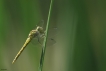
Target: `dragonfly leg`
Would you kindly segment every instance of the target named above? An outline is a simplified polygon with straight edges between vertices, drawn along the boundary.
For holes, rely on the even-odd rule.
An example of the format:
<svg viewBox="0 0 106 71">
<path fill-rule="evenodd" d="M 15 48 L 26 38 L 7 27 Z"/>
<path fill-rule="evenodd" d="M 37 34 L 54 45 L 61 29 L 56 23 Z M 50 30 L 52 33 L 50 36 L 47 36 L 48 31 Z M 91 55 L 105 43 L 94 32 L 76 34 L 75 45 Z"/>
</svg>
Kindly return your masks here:
<svg viewBox="0 0 106 71">
<path fill-rule="evenodd" d="M 38 41 L 40 44 L 41 46 L 42 44 L 40 41 L 40 39 L 41 38 L 37 37 Z"/>
<path fill-rule="evenodd" d="M 46 37 L 45 34 L 46 31 L 45 30 L 41 37 L 43 38 Z"/>
</svg>

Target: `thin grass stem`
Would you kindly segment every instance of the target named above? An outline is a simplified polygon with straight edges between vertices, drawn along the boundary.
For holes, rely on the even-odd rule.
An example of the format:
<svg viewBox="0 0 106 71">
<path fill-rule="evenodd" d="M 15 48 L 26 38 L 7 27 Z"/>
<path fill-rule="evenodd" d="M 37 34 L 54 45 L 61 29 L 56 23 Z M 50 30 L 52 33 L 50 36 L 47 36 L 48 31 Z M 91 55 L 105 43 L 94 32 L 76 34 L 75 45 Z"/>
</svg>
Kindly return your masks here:
<svg viewBox="0 0 106 71">
<path fill-rule="evenodd" d="M 42 51 L 40 61 L 39 67 L 39 71 L 42 71 L 43 67 L 44 59 L 46 48 L 47 39 L 48 35 L 48 30 L 49 26 L 50 22 L 49 24 L 50 19 L 50 15 L 52 6 L 52 1 L 54 0 L 51 0 L 49 11 L 48 16 L 46 28 L 45 33 L 45 37 L 43 43 Z"/>
</svg>

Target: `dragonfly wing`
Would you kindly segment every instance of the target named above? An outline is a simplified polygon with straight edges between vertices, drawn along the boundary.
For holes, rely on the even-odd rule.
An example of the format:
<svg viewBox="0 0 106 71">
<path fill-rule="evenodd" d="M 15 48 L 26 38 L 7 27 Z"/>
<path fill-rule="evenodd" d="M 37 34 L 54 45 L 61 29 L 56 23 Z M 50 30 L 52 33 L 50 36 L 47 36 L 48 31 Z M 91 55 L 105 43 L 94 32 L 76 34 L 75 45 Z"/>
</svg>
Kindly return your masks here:
<svg viewBox="0 0 106 71">
<path fill-rule="evenodd" d="M 54 45 L 56 43 L 56 39 L 55 39 L 57 35 L 57 28 L 52 26 L 50 26 L 48 33 L 47 41 L 47 45 L 50 46 Z"/>
<path fill-rule="evenodd" d="M 54 24 L 50 24 L 49 27 L 47 40 L 47 44 L 52 45 L 56 43 L 55 36 L 56 38 L 57 32 L 57 26 L 56 28 Z M 32 44 L 37 45 L 39 44 L 38 39 L 37 37 L 35 38 L 31 41 Z M 43 27 L 44 30 L 45 28 L 44 20 L 41 20 L 38 24 L 37 26 L 39 26 Z M 43 38 L 41 37 L 40 36 L 39 40 L 42 45 L 43 43 Z"/>
<path fill-rule="evenodd" d="M 48 38 L 47 41 L 47 46 L 51 46 L 55 44 L 56 42 L 57 41 L 53 38 Z"/>
<path fill-rule="evenodd" d="M 55 44 L 56 42 L 55 38 L 57 35 L 56 31 L 58 30 L 54 28 L 51 29 L 53 30 L 49 30 L 48 33 L 47 41 L 47 45 L 51 45 L 50 46 Z M 40 38 L 37 37 L 33 39 L 32 39 L 31 43 L 34 45 L 43 45 L 43 43 L 44 37 L 38 37 Z M 39 39 L 39 40 L 38 41 L 38 39 Z"/>
<path fill-rule="evenodd" d="M 45 38 L 41 38 L 35 37 L 37 38 L 32 39 L 31 43 L 34 45 L 42 45 L 43 43 L 43 39 Z"/>
</svg>

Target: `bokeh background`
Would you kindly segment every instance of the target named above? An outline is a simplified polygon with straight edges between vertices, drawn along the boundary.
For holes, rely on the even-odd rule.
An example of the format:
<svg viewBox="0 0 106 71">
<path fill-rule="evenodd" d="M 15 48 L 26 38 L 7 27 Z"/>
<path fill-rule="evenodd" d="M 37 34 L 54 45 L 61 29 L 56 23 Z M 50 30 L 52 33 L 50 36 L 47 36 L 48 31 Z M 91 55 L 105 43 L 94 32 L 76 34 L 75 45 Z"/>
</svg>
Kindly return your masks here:
<svg viewBox="0 0 106 71">
<path fill-rule="evenodd" d="M 57 30 L 57 34 L 55 37 L 56 43 L 52 46 L 47 47 L 45 57 L 43 69 L 43 71 L 106 71 L 106 20 L 106 0 L 53 0 L 53 4 L 51 14 L 50 21 L 50 25 L 52 25 L 58 28 Z M 1 71 L 3 70 L 8 71 L 38 71 L 39 64 L 41 52 L 41 47 L 42 46 L 38 45 L 29 44 L 22 54 L 16 62 L 15 64 L 12 64 L 12 61 L 17 53 L 20 49 L 24 43 L 30 31 L 35 28 L 38 22 L 43 19 L 45 23 L 44 25 L 46 25 L 50 2 L 50 0 L 0 0 L 0 67 Z"/>
</svg>

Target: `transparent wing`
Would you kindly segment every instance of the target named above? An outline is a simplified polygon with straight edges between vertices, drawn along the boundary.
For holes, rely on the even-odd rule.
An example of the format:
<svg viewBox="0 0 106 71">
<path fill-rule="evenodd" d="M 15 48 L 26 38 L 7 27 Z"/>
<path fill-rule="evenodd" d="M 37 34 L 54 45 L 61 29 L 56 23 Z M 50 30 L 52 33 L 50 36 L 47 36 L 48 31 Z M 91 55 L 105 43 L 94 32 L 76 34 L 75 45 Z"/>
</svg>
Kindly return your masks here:
<svg viewBox="0 0 106 71">
<path fill-rule="evenodd" d="M 48 31 L 48 32 L 47 45 L 50 46 L 54 45 L 56 43 L 56 39 L 55 38 L 57 35 L 57 29 L 55 28 L 53 28 Z"/>
<path fill-rule="evenodd" d="M 34 45 L 42 45 L 43 43 L 43 38 L 39 38 L 39 40 L 38 40 L 37 36 L 36 38 L 32 39 L 31 44 Z"/>
<path fill-rule="evenodd" d="M 47 42 L 47 46 L 51 46 L 55 44 L 56 43 L 56 39 L 55 39 L 57 35 L 57 30 L 58 30 L 56 25 L 57 24 L 52 22 L 49 24 L 48 35 Z"/>
<path fill-rule="evenodd" d="M 56 31 L 58 29 L 52 29 L 54 30 L 49 30 L 48 33 L 47 41 L 47 45 L 50 46 L 54 45 L 56 43 L 56 39 L 54 38 L 57 36 Z M 33 46 L 34 45 L 43 45 L 43 42 L 44 38 L 39 38 L 39 40 L 38 42 L 38 38 L 34 38 L 34 40 L 33 38 L 31 42 Z"/>
<path fill-rule="evenodd" d="M 57 36 L 57 28 L 56 25 L 52 24 L 49 25 L 49 30 L 48 30 L 47 45 L 50 46 L 54 45 L 56 43 L 56 39 L 55 38 Z M 39 42 L 38 42 L 38 38 L 34 38 L 31 42 L 33 45 L 40 45 L 43 44 L 43 40 L 44 40 L 44 38 L 39 38 Z M 44 20 L 41 20 L 38 24 L 37 26 L 40 26 L 43 27 L 44 30 L 45 30 L 45 24 L 44 24 Z M 40 43 L 39 43 L 40 42 Z"/>
</svg>

